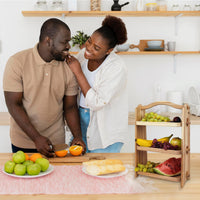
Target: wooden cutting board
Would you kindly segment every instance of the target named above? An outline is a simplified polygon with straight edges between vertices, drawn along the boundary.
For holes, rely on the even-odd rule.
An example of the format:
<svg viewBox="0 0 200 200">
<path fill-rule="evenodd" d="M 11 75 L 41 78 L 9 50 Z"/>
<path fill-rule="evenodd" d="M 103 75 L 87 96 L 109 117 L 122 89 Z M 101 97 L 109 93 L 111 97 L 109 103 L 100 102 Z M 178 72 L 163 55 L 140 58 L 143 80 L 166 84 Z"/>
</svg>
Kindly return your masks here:
<svg viewBox="0 0 200 200">
<path fill-rule="evenodd" d="M 100 160 L 107 159 L 103 156 L 91 156 L 90 154 L 90 156 L 86 154 L 87 155 L 79 156 L 73 156 L 69 154 L 70 155 L 64 156 L 66 157 L 62 157 L 46 158 L 48 159 L 50 163 L 80 163 L 85 162 L 91 160 Z"/>
<path fill-rule="evenodd" d="M 158 41 L 162 41 L 161 47 L 163 48 L 164 46 L 164 40 L 158 39 L 151 39 L 149 40 L 140 40 L 139 44 L 137 45 L 131 44 L 129 48 L 132 49 L 137 48 L 141 51 L 145 51 L 143 50 L 148 47 L 147 42 L 148 41 L 156 41 L 154 40 Z"/>
</svg>

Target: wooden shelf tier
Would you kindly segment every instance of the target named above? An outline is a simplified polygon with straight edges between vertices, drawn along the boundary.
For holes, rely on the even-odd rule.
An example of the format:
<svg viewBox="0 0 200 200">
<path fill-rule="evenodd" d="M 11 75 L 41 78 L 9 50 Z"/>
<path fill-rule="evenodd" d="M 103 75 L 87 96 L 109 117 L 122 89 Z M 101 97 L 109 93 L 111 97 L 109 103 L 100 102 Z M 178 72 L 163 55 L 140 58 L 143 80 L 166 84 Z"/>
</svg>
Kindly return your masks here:
<svg viewBox="0 0 200 200">
<path fill-rule="evenodd" d="M 175 127 L 181 127 L 181 123 L 167 122 L 150 122 L 140 121 L 136 121 L 136 125 L 141 126 L 160 126 Z"/>
<path fill-rule="evenodd" d="M 125 52 L 115 52 L 116 54 L 121 55 L 174 55 L 189 54 L 200 54 L 200 51 L 136 51 L 138 52 L 134 51 L 136 52 L 132 51 L 127 51 Z M 74 55 L 78 53 L 79 52 L 70 52 L 70 54 Z"/>
<path fill-rule="evenodd" d="M 200 11 L 22 11 L 22 14 L 27 17 L 31 17 L 52 16 L 62 16 L 77 17 L 82 16 L 86 17 L 97 16 L 101 16 L 112 15 L 116 16 L 133 17 L 165 17 L 172 16 L 170 17 L 185 16 L 200 16 Z"/>
<path fill-rule="evenodd" d="M 153 173 L 143 172 L 135 172 L 139 175 L 148 176 L 149 177 L 156 178 L 160 179 L 165 180 L 176 182 L 180 182 L 181 178 L 181 176 L 170 177 L 166 176 Z"/>
<path fill-rule="evenodd" d="M 136 146 L 137 150 L 142 151 L 148 151 L 162 153 L 170 154 L 177 155 L 181 155 L 181 150 L 166 150 L 158 148 L 148 147 L 137 146 L 137 148 Z"/>
<path fill-rule="evenodd" d="M 190 121 L 191 125 L 200 125 L 200 117 L 196 116 L 190 114 Z M 133 112 L 129 112 L 129 125 L 135 125 L 135 113 Z M 171 115 L 175 116 L 179 116 L 181 114 L 173 113 L 174 114 L 170 113 L 171 114 L 167 113 L 163 115 L 171 116 Z"/>
</svg>

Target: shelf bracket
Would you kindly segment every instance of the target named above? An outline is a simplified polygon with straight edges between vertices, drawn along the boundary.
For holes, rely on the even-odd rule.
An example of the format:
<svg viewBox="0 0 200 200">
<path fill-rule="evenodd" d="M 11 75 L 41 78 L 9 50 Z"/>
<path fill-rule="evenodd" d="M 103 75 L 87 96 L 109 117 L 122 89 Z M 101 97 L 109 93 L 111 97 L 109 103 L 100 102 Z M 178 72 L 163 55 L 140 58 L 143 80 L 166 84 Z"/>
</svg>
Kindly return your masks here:
<svg viewBox="0 0 200 200">
<path fill-rule="evenodd" d="M 62 13 L 61 18 L 63 21 L 65 19 L 65 15 L 66 14 Z"/>
<path fill-rule="evenodd" d="M 173 71 L 175 75 L 176 73 L 176 63 L 177 65 L 176 60 L 177 62 L 176 58 L 178 54 L 174 54 L 176 55 L 173 55 Z"/>
<path fill-rule="evenodd" d="M 183 14 L 182 13 L 176 16 L 175 17 L 175 36 L 179 35 L 178 34 L 178 18 L 182 16 Z"/>
</svg>

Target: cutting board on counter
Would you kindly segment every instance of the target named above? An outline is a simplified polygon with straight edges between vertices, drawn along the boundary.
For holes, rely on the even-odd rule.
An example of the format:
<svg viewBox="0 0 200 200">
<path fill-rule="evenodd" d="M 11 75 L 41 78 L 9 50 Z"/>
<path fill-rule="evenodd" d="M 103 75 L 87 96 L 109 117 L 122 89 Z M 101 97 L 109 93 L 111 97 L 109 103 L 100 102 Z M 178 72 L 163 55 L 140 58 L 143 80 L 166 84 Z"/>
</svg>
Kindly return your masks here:
<svg viewBox="0 0 200 200">
<path fill-rule="evenodd" d="M 64 157 L 58 157 L 48 158 L 49 162 L 52 163 L 80 163 L 85 162 L 91 160 L 100 160 L 107 159 L 103 156 L 91 156 L 90 154 L 90 156 L 86 154 L 87 155 L 80 156 L 76 156 L 68 155 Z"/>
<path fill-rule="evenodd" d="M 154 40 L 158 41 L 162 41 L 161 47 L 163 48 L 164 46 L 164 40 L 158 39 L 150 39 L 148 40 L 140 40 L 139 44 L 137 45 L 132 44 L 128 47 L 131 49 L 137 48 L 141 51 L 145 51 L 143 50 L 148 47 L 147 42 L 148 41 L 154 41 Z"/>
</svg>

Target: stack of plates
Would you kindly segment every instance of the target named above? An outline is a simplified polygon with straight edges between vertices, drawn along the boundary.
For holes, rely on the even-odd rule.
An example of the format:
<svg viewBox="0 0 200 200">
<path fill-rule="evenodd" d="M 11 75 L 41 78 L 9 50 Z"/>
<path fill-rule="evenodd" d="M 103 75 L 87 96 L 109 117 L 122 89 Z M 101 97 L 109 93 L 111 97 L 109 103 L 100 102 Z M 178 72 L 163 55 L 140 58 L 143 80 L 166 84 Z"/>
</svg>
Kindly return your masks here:
<svg viewBox="0 0 200 200">
<path fill-rule="evenodd" d="M 181 91 L 170 91 L 167 93 L 167 97 L 168 101 L 176 104 L 181 105 L 183 104 L 183 92 Z M 168 108 L 168 112 L 173 113 L 179 113 L 182 111 L 179 109 L 174 108 L 170 106 Z"/>
</svg>

